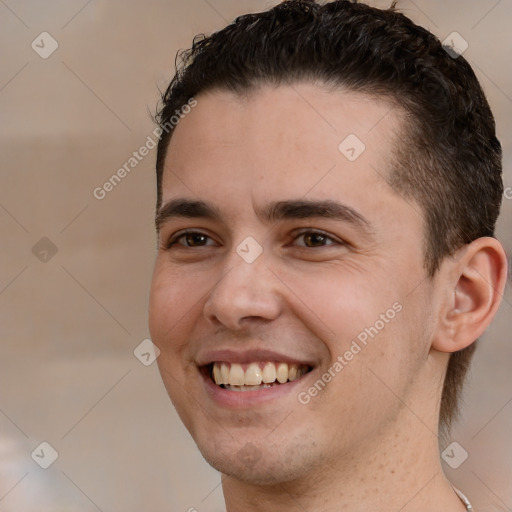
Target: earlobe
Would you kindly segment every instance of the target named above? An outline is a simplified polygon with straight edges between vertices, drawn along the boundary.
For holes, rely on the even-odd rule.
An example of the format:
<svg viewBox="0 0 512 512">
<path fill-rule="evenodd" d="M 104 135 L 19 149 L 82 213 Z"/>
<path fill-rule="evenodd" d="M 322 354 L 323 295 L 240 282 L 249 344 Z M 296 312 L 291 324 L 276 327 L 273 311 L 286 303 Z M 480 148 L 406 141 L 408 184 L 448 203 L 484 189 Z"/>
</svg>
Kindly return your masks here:
<svg viewBox="0 0 512 512">
<path fill-rule="evenodd" d="M 500 242 L 492 237 L 481 237 L 466 246 L 445 262 L 451 267 L 446 274 L 446 283 L 449 288 L 447 291 L 450 297 L 439 319 L 437 332 L 431 347 L 442 352 L 453 352 L 464 349 L 481 336 L 492 320 L 500 304 L 506 283 L 507 275 L 507 260 L 505 252 Z"/>
</svg>

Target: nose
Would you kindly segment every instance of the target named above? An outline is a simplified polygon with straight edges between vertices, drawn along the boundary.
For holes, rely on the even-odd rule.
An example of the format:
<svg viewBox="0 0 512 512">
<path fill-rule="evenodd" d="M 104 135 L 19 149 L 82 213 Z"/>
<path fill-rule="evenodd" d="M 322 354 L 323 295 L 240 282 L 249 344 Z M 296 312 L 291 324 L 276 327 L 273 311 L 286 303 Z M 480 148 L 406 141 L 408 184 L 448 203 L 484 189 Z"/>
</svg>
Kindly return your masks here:
<svg viewBox="0 0 512 512">
<path fill-rule="evenodd" d="M 214 286 L 204 306 L 204 314 L 207 320 L 217 326 L 222 326 L 233 331 L 242 330 L 257 322 L 268 322 L 276 319 L 282 311 L 282 295 L 279 290 L 281 283 L 267 265 L 263 253 L 255 262 L 247 263 L 238 254 L 234 253 L 225 267 L 225 271 Z"/>
</svg>

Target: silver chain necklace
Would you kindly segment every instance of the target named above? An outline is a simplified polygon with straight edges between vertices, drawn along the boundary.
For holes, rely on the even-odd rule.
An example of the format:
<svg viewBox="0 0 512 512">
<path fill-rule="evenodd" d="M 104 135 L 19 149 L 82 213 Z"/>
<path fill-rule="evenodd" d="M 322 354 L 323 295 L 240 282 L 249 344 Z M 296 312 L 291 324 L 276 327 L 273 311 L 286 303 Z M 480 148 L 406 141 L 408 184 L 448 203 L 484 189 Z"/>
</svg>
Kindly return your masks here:
<svg viewBox="0 0 512 512">
<path fill-rule="evenodd" d="M 455 492 L 465 506 L 467 511 L 469 512 L 473 512 L 473 508 L 471 504 L 465 495 L 460 491 L 456 488 L 452 486 Z"/>
</svg>

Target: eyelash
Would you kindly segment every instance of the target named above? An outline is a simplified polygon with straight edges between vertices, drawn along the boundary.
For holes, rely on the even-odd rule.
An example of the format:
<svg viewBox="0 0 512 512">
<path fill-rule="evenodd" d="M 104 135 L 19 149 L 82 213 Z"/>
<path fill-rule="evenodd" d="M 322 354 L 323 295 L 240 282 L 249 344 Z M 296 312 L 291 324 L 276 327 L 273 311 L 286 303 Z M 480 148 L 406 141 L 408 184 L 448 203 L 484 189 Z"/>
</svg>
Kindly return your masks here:
<svg viewBox="0 0 512 512">
<path fill-rule="evenodd" d="M 318 247 L 324 247 L 329 246 L 334 244 L 343 245 L 347 245 L 344 242 L 337 240 L 333 237 L 327 233 L 321 230 L 316 230 L 308 229 L 300 232 L 295 235 L 293 241 L 305 235 L 317 235 L 322 236 L 329 240 L 331 243 L 325 245 L 317 246 Z M 179 233 L 173 236 L 167 243 L 165 248 L 169 250 L 176 244 L 180 245 L 179 240 L 185 237 L 192 235 L 200 235 L 212 240 L 212 238 L 204 233 L 200 231 L 195 231 L 192 230 Z M 194 247 L 188 246 L 182 245 L 183 248 L 196 248 Z M 316 248 L 314 247 L 300 246 L 307 249 Z M 204 246 L 197 246 L 200 247 L 206 247 Z"/>
</svg>

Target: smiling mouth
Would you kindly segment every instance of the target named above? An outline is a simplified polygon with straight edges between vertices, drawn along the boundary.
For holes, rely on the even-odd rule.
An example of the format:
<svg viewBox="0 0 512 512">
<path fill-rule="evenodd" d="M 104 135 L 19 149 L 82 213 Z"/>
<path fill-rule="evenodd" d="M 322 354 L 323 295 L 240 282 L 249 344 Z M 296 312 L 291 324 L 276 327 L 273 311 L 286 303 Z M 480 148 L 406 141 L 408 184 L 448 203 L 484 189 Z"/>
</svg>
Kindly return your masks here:
<svg viewBox="0 0 512 512">
<path fill-rule="evenodd" d="M 288 383 L 297 380 L 313 369 L 310 366 L 298 364 L 290 364 L 283 362 L 255 362 L 247 364 L 243 364 L 223 362 L 215 362 L 208 365 L 210 378 L 220 387 L 232 391 L 256 391 Z"/>
</svg>

